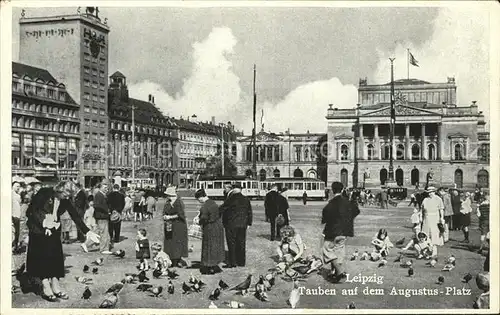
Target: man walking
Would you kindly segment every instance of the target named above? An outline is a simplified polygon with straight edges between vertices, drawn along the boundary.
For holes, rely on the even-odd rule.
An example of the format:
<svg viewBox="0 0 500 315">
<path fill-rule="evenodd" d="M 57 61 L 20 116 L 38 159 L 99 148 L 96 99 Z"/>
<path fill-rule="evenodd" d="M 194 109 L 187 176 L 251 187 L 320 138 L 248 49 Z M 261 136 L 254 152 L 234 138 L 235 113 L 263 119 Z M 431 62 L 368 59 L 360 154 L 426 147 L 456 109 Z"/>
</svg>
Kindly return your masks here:
<svg viewBox="0 0 500 315">
<path fill-rule="evenodd" d="M 83 220 L 87 206 L 87 196 L 80 183 L 76 183 L 75 185 L 77 189 L 74 199 L 74 206 L 78 213 L 81 219 Z M 77 229 L 77 239 L 78 241 L 83 243 L 86 239 L 85 235 L 83 235 L 81 231 Z"/>
<path fill-rule="evenodd" d="M 12 249 L 15 250 L 17 249 L 19 242 L 20 229 L 21 207 L 21 198 L 20 194 L 21 187 L 19 182 L 13 182 L 12 187 L 12 222 L 14 229 L 14 237 L 12 241 Z"/>
<path fill-rule="evenodd" d="M 387 209 L 388 207 L 388 197 L 387 190 L 383 189 L 380 194 L 380 198 L 381 206 L 382 209 Z"/>
<path fill-rule="evenodd" d="M 270 240 L 273 241 L 275 240 L 276 232 L 276 219 L 278 215 L 279 211 L 280 201 L 280 195 L 278 192 L 278 187 L 275 183 L 271 188 L 271 189 L 266 195 L 264 203 L 265 211 L 266 215 L 269 219 L 271 227 L 271 231 Z"/>
<path fill-rule="evenodd" d="M 118 243 L 120 240 L 120 235 L 122 216 L 122 212 L 125 206 L 125 198 L 122 193 L 119 192 L 120 187 L 117 183 L 113 185 L 113 190 L 108 196 L 108 203 L 110 212 L 111 212 L 109 224 L 109 232 L 110 238 L 112 243 Z"/>
<path fill-rule="evenodd" d="M 241 186 L 238 184 L 234 184 L 228 193 L 226 199 L 219 209 L 222 214 L 223 223 L 225 230 L 226 238 L 228 249 L 228 258 L 225 268 L 233 268 L 237 266 L 245 266 L 246 262 L 246 237 L 247 227 L 252 225 L 252 208 L 249 199 L 245 196 L 241 194 Z"/>
<path fill-rule="evenodd" d="M 100 239 L 100 250 L 102 254 L 111 254 L 110 247 L 109 223 L 110 216 L 106 194 L 108 186 L 107 182 L 108 181 L 104 180 L 95 187 L 98 189 L 94 196 L 94 217 L 96 220 L 97 228 L 99 233 Z"/>
<path fill-rule="evenodd" d="M 354 218 L 360 213 L 359 209 L 355 203 L 351 203 L 348 199 L 342 196 L 343 184 L 340 182 L 332 182 L 332 189 L 333 197 L 325 207 L 322 212 L 322 224 L 326 224 L 323 232 L 324 240 L 322 248 L 323 260 L 325 264 L 331 263 L 331 273 L 328 277 L 331 282 L 336 283 L 343 281 L 346 277 L 344 262 L 345 256 L 345 249 L 346 237 L 354 237 Z"/>
</svg>

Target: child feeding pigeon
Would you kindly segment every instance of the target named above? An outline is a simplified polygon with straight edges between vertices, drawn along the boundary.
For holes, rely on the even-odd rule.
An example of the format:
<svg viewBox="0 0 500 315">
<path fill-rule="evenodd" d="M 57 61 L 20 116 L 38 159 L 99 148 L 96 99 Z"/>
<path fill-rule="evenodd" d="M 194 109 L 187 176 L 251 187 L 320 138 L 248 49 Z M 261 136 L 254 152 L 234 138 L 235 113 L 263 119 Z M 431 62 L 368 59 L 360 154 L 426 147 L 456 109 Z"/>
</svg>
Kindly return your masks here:
<svg viewBox="0 0 500 315">
<path fill-rule="evenodd" d="M 158 268 L 162 270 L 166 270 L 166 269 L 171 267 L 172 266 L 172 262 L 168 254 L 167 254 L 163 251 L 162 250 L 162 246 L 160 243 L 156 242 L 152 244 L 151 248 L 153 260 L 155 263 L 155 268 Z"/>
<path fill-rule="evenodd" d="M 300 234 L 296 233 L 295 229 L 291 226 L 287 225 L 281 229 L 282 240 L 280 244 L 277 249 L 278 254 L 280 262 L 284 262 L 288 265 L 290 265 L 301 258 L 303 254 L 305 249 L 305 245 Z"/>
<path fill-rule="evenodd" d="M 380 229 L 378 233 L 373 238 L 371 243 L 374 247 L 374 248 L 371 254 L 370 259 L 373 261 L 377 261 L 388 256 L 389 254 L 390 249 L 394 247 L 394 246 L 390 240 L 386 229 Z"/>
<path fill-rule="evenodd" d="M 405 251 L 408 250 L 413 247 L 416 250 L 417 254 L 417 259 L 427 258 L 431 258 L 435 252 L 436 252 L 435 247 L 428 238 L 426 233 L 422 232 L 421 232 L 419 233 L 418 234 L 418 238 L 414 238 L 401 250 Z"/>
</svg>

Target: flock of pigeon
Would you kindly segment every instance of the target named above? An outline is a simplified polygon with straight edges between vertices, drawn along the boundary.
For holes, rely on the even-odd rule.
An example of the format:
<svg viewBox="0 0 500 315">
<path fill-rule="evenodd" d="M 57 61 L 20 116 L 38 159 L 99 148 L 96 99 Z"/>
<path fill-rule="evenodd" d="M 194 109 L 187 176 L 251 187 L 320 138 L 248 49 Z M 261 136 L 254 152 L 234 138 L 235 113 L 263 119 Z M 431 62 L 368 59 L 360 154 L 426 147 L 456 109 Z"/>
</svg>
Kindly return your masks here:
<svg viewBox="0 0 500 315">
<path fill-rule="evenodd" d="M 407 260 L 403 260 L 403 254 L 400 253 L 393 262 L 397 263 L 401 263 L 400 266 L 404 268 L 408 268 L 408 277 L 413 277 L 415 273 L 412 259 Z M 449 272 L 455 268 L 456 264 L 456 258 L 453 254 L 447 260 L 446 258 L 442 271 Z M 350 259 L 352 261 L 356 260 L 359 255 L 361 260 L 370 260 L 370 255 L 368 251 L 366 251 L 360 256 L 359 251 L 355 250 Z M 438 258 L 432 257 L 426 257 L 427 260 L 429 260 L 425 265 L 430 267 L 435 268 L 438 262 Z M 388 262 L 386 258 L 382 258 L 377 266 L 380 268 L 386 266 Z M 473 278 L 471 274 L 468 273 L 463 277 L 462 282 L 467 283 Z M 444 284 L 444 276 L 440 275 L 437 280 L 435 284 Z M 405 238 L 403 238 L 394 243 L 399 247 L 403 245 L 405 241 Z"/>
<path fill-rule="evenodd" d="M 266 275 L 260 275 L 254 286 L 252 288 L 252 275 L 250 274 L 239 284 L 234 286 L 230 286 L 221 279 L 218 283 L 218 286 L 211 291 L 209 297 L 210 303 L 209 308 L 218 308 L 214 302 L 218 301 L 223 291 L 232 291 L 243 296 L 248 296 L 251 292 L 255 298 L 263 302 L 270 301 L 267 292 L 271 290 L 276 283 L 276 275 L 282 274 L 285 281 L 293 282 L 293 287 L 288 298 L 287 303 L 291 308 L 296 308 L 300 298 L 298 286 L 298 281 L 302 281 L 315 271 L 318 271 L 322 264 L 320 259 L 314 256 L 310 256 L 302 260 L 299 266 L 291 267 L 280 262 L 275 268 L 270 269 Z M 176 289 L 172 281 L 178 280 L 179 275 L 175 269 L 165 268 L 157 264 L 151 271 L 152 277 L 156 279 L 167 279 L 168 281 L 165 286 L 160 285 L 156 286 L 150 283 L 147 273 L 150 268 L 144 268 L 144 264 L 137 265 L 138 273 L 126 273 L 124 278 L 119 282 L 113 284 L 105 293 L 105 297 L 99 305 L 99 308 L 115 308 L 118 302 L 119 294 L 126 285 L 130 285 L 137 284 L 136 291 L 148 293 L 149 297 L 160 298 L 165 292 L 171 295 L 175 293 Z M 199 278 L 190 273 L 188 281 L 179 282 L 180 290 L 183 295 L 200 293 L 207 285 Z M 85 276 L 76 276 L 74 280 L 86 286 L 81 298 L 87 300 L 91 299 L 92 293 L 90 286 L 92 283 L 92 279 Z M 104 258 L 99 258 L 91 263 L 92 268 L 84 264 L 83 271 L 86 275 L 92 272 L 95 276 L 99 272 L 98 268 L 104 264 Z M 223 304 L 230 308 L 244 308 L 246 304 L 235 301 L 224 301 Z M 125 258 L 125 251 L 119 250 L 113 253 L 114 257 Z"/>
</svg>

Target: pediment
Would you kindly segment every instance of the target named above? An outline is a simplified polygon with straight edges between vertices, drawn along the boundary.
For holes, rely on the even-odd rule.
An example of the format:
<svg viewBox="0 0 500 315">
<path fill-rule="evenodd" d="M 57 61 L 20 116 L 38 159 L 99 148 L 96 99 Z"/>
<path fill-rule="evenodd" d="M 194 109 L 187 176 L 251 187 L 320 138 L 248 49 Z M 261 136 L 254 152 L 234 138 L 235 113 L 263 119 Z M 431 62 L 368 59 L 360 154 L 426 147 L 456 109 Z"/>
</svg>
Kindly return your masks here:
<svg viewBox="0 0 500 315">
<path fill-rule="evenodd" d="M 338 135 L 333 138 L 337 140 L 344 139 L 352 139 L 353 137 L 349 135 L 347 135 L 343 133 L 343 134 Z"/>
<path fill-rule="evenodd" d="M 282 140 L 282 138 L 276 135 L 265 132 L 259 132 L 256 136 L 256 142 L 281 142 Z M 252 136 L 248 136 L 240 139 L 239 141 L 244 142 L 251 142 L 252 140 Z"/>
<path fill-rule="evenodd" d="M 416 108 L 408 106 L 400 105 L 395 105 L 395 116 L 431 116 L 440 115 L 440 113 L 424 109 Z M 390 106 L 387 106 L 380 109 L 378 109 L 362 115 L 360 116 L 391 116 L 391 111 Z"/>
</svg>

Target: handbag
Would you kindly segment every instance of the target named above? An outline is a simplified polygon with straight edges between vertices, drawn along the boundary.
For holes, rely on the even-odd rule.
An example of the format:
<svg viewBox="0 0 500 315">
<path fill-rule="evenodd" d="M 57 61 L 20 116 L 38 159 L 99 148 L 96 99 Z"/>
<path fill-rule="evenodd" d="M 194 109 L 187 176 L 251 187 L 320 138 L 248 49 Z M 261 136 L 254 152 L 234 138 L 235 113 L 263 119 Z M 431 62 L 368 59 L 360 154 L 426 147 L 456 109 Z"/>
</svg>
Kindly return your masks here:
<svg viewBox="0 0 500 315">
<path fill-rule="evenodd" d="M 190 224 L 188 231 L 188 235 L 194 238 L 201 239 L 202 239 L 202 235 L 203 235 L 201 226 L 197 224 L 192 224 L 191 226 Z"/>
<path fill-rule="evenodd" d="M 437 225 L 439 230 L 441 234 L 444 234 L 445 230 L 444 225 L 442 223 L 438 223 Z"/>
<path fill-rule="evenodd" d="M 283 226 L 285 223 L 285 219 L 283 215 L 281 214 L 280 213 L 276 219 L 276 224 L 279 226 Z"/>
<path fill-rule="evenodd" d="M 110 216 L 110 221 L 114 223 L 121 221 L 121 215 L 118 211 L 114 210 L 113 210 Z"/>
</svg>

